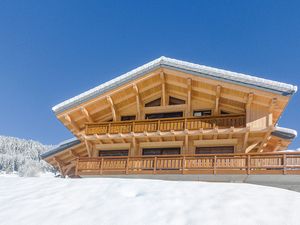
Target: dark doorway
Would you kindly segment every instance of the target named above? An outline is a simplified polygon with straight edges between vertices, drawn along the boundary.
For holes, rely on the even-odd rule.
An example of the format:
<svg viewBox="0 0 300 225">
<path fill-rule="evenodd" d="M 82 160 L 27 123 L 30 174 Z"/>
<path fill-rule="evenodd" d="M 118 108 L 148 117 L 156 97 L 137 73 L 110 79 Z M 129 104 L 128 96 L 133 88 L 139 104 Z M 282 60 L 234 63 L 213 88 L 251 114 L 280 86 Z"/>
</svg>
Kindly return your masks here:
<svg viewBox="0 0 300 225">
<path fill-rule="evenodd" d="M 183 117 L 183 112 L 168 112 L 166 113 L 161 113 L 147 114 L 145 115 L 145 119 L 155 119 L 168 118 Z"/>
</svg>

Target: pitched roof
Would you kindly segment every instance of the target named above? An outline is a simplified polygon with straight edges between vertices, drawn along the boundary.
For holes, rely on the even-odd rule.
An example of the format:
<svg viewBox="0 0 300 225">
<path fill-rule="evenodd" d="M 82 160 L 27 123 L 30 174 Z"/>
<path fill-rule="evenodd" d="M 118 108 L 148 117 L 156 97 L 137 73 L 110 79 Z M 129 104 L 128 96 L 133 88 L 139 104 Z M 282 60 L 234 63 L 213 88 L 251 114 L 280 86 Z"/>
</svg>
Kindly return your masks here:
<svg viewBox="0 0 300 225">
<path fill-rule="evenodd" d="M 187 62 L 179 60 L 168 58 L 163 56 L 139 67 L 111 80 L 100 85 L 74 97 L 59 104 L 55 105 L 52 109 L 56 114 L 60 113 L 64 111 L 96 97 L 100 95 L 124 84 L 140 77 L 158 68 L 162 67 L 185 72 L 198 76 L 219 80 L 255 88 L 283 95 L 290 95 L 294 94 L 297 90 L 297 86 L 252 76 L 220 69 Z"/>
</svg>

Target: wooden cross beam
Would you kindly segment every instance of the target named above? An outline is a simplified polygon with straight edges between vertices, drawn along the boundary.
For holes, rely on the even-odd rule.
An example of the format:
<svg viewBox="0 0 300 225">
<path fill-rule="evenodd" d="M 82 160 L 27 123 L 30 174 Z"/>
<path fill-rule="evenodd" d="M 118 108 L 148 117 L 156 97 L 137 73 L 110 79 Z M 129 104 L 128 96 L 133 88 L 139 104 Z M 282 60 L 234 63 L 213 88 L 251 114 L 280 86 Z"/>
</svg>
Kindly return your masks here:
<svg viewBox="0 0 300 225">
<path fill-rule="evenodd" d="M 111 97 L 112 96 L 107 96 L 107 100 L 111 108 L 113 120 L 114 121 L 118 120 L 117 119 L 117 115 L 115 106 Z"/>
</svg>

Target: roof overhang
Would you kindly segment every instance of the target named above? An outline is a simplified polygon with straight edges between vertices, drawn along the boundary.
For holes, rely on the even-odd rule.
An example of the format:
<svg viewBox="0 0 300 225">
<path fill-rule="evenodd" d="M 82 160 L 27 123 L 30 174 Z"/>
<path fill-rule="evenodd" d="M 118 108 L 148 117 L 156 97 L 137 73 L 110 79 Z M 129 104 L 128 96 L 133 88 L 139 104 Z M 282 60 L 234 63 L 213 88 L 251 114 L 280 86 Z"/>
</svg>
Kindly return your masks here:
<svg viewBox="0 0 300 225">
<path fill-rule="evenodd" d="M 45 159 L 52 156 L 64 151 L 70 148 L 80 144 L 82 142 L 76 138 L 71 138 L 73 139 L 69 139 L 61 143 L 56 147 L 48 151 L 43 153 L 40 155 L 42 159 Z"/>
<path fill-rule="evenodd" d="M 270 80 L 248 75 L 205 66 L 165 57 L 161 57 L 150 62 L 131 71 L 113 79 L 87 91 L 81 94 L 63 102 L 57 105 L 52 108 L 55 114 L 58 114 L 79 105 L 105 93 L 111 90 L 121 86 L 127 83 L 143 76 L 157 69 L 162 68 L 166 68 L 174 70 L 182 71 L 194 75 L 198 76 L 232 83 L 279 94 L 285 96 L 289 96 L 294 94 L 297 90 L 297 86 L 293 85 Z"/>
<path fill-rule="evenodd" d="M 275 130 L 270 134 L 272 135 L 282 139 L 290 140 L 290 141 L 294 139 L 296 136 L 297 138 L 297 131 L 292 129 L 280 127 L 275 127 Z"/>
</svg>

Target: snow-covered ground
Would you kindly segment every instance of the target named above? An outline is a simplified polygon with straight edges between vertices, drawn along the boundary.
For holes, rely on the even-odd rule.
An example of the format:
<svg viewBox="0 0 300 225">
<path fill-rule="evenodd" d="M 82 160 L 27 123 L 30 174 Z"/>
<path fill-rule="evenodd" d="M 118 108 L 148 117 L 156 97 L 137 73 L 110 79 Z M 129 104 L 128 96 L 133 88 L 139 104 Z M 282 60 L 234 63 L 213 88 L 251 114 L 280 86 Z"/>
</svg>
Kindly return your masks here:
<svg viewBox="0 0 300 225">
<path fill-rule="evenodd" d="M 0 176 L 0 224 L 7 225 L 82 225 L 99 224 L 103 225 L 136 224 L 148 225 L 153 224 L 183 224 L 189 225 L 196 224 L 207 225 L 262 225 L 266 224 L 279 225 L 300 225 L 300 193 L 274 188 L 247 184 L 225 183 L 185 182 L 170 181 L 99 178 L 81 179 L 64 179 L 48 177 L 32 178 L 22 178 L 14 176 Z"/>
</svg>

